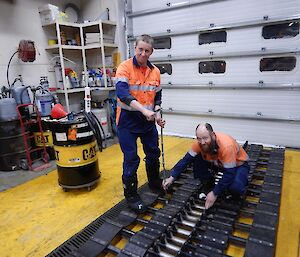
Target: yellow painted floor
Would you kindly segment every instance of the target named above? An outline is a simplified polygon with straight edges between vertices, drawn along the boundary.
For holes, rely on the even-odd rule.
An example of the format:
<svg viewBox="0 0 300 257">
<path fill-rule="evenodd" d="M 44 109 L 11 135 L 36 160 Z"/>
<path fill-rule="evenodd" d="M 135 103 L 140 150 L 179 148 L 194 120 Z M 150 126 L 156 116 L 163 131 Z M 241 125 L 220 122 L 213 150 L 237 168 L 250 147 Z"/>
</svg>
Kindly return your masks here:
<svg viewBox="0 0 300 257">
<path fill-rule="evenodd" d="M 122 154 L 118 145 L 114 145 L 99 153 L 100 167 L 102 176 L 96 188 L 89 192 L 83 189 L 65 192 L 57 185 L 57 172 L 55 171 L 8 190 L 0 193 L 0 257 L 45 256 L 68 239 L 113 206 L 123 199 L 123 191 L 121 179 Z M 279 228 L 277 240 L 276 257 L 289 256 L 299 256 L 298 245 L 300 222 L 300 216 L 297 211 L 300 206 L 300 192 L 297 187 L 300 183 L 300 151 L 286 150 L 284 176 Z M 190 146 L 191 139 L 172 137 L 164 137 L 166 168 L 170 169 L 183 156 Z M 138 173 L 140 186 L 146 181 L 146 177 L 143 162 L 141 162 Z M 230 252 L 233 256 L 242 256 L 241 250 L 233 247 Z M 142 160 L 144 155 L 139 144 L 139 153 Z"/>
</svg>

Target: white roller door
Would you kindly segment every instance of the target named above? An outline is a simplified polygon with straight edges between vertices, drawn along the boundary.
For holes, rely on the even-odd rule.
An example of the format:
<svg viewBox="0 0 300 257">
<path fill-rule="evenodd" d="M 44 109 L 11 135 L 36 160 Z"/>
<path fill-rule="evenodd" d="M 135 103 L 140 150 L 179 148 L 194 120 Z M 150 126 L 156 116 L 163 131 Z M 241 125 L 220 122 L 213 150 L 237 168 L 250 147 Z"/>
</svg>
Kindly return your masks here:
<svg viewBox="0 0 300 257">
<path fill-rule="evenodd" d="M 194 129 L 199 122 L 210 122 L 216 131 L 221 131 L 231 134 L 240 141 L 247 140 L 258 143 L 296 147 L 300 147 L 300 44 L 299 24 L 300 20 L 300 1 L 296 0 L 279 1 L 275 0 L 254 0 L 250 1 L 236 0 L 177 1 L 145 0 L 127 1 L 127 29 L 129 44 L 129 56 L 133 55 L 133 39 L 140 34 L 150 34 L 155 38 L 156 48 L 150 60 L 160 68 L 163 88 L 163 107 L 167 124 L 165 130 L 167 134 L 194 136 Z"/>
</svg>

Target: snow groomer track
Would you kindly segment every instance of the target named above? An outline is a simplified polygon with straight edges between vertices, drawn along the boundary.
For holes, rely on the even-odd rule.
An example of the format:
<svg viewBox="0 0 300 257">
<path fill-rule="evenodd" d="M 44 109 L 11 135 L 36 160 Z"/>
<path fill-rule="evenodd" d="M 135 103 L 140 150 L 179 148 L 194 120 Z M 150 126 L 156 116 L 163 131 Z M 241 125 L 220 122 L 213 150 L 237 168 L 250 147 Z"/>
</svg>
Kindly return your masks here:
<svg viewBox="0 0 300 257">
<path fill-rule="evenodd" d="M 275 255 L 276 234 L 278 225 L 284 155 L 284 149 L 276 148 L 265 148 L 259 145 L 249 145 L 247 151 L 250 157 L 249 163 L 251 168 L 249 178 L 249 186 L 243 199 L 235 200 L 229 196 L 219 197 L 212 208 L 204 212 L 204 200 L 199 198 L 202 188 L 201 183 L 194 179 L 190 168 L 174 183 L 170 193 L 163 197 L 159 197 L 149 192 L 147 184 L 138 190 L 149 207 L 146 215 L 137 215 L 128 209 L 124 200 L 61 245 L 48 255 L 48 257 L 91 257 L 104 256 L 109 253 L 118 257 L 139 256 L 159 256 L 164 257 L 179 256 L 186 257 L 199 256 L 203 257 L 208 256 L 220 257 L 225 256 L 229 245 L 235 245 L 244 248 L 244 256 L 267 257 Z M 251 222 L 243 222 L 244 219 Z M 133 228 L 139 226 L 138 230 Z"/>
</svg>

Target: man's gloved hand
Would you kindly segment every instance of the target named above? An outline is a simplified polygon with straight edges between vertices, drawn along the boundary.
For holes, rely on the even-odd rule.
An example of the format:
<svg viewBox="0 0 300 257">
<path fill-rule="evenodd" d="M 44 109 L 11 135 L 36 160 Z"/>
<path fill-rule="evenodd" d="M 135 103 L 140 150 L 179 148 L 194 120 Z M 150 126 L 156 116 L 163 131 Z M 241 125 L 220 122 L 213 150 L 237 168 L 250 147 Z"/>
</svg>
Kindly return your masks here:
<svg viewBox="0 0 300 257">
<path fill-rule="evenodd" d="M 162 185 L 164 189 L 165 190 L 169 189 L 168 188 L 173 182 L 175 180 L 174 177 L 170 176 L 170 177 L 164 180 L 163 179 Z"/>
<path fill-rule="evenodd" d="M 206 197 L 205 208 L 206 209 L 210 209 L 208 208 L 212 207 L 215 202 L 217 198 L 217 196 L 212 192 L 214 191 L 210 191 L 207 195 Z"/>
</svg>

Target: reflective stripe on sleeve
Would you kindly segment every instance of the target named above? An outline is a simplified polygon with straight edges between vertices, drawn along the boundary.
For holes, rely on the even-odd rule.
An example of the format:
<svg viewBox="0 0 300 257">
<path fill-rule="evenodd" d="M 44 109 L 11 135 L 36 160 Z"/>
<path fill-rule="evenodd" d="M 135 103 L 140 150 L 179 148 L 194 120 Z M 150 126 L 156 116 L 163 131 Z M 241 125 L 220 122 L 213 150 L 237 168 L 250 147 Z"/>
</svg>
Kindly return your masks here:
<svg viewBox="0 0 300 257">
<path fill-rule="evenodd" d="M 156 91 L 157 86 L 156 88 L 156 86 L 146 85 L 129 85 L 129 90 L 132 91 Z"/>
<path fill-rule="evenodd" d="M 233 168 L 237 166 L 236 163 L 237 162 L 232 162 L 228 163 L 224 163 L 222 164 L 224 168 Z"/>
<path fill-rule="evenodd" d="M 129 82 L 128 78 L 124 77 L 120 77 L 119 79 L 118 77 L 116 83 L 120 82 L 124 82 L 129 83 Z"/>
<path fill-rule="evenodd" d="M 123 109 L 130 111 L 138 111 L 133 108 L 121 102 L 118 102 L 117 105 Z M 153 111 L 154 106 L 152 105 L 143 105 L 143 107 L 149 110 Z"/>
<path fill-rule="evenodd" d="M 199 153 L 194 152 L 191 148 L 188 152 L 192 157 L 194 157 Z"/>
</svg>

